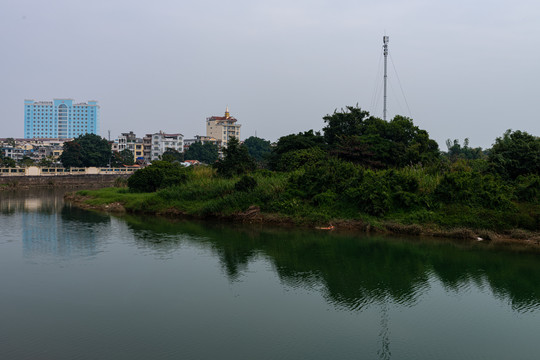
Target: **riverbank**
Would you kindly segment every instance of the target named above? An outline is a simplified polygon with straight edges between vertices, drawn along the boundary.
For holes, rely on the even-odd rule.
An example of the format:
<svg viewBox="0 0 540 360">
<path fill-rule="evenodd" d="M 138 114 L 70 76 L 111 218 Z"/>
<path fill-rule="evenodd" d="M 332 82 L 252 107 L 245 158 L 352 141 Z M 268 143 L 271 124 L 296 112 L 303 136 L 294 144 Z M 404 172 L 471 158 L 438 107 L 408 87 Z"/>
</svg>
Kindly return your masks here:
<svg viewBox="0 0 540 360">
<path fill-rule="evenodd" d="M 108 188 L 99 190 L 85 190 L 74 193 L 69 193 L 64 197 L 65 201 L 84 209 L 112 213 L 118 215 L 127 214 L 152 215 L 174 219 L 209 219 L 230 222 L 267 224 L 286 227 L 313 228 L 318 228 L 323 231 L 378 233 L 427 237 L 449 238 L 472 242 L 487 244 L 498 247 L 507 247 L 517 250 L 523 249 L 527 250 L 540 251 L 540 232 L 521 229 L 508 229 L 501 231 L 462 226 L 458 227 L 446 227 L 433 223 L 422 223 L 410 224 L 399 222 L 396 218 L 390 219 L 368 217 L 352 219 L 334 217 L 322 219 L 306 216 L 293 216 L 285 214 L 266 212 L 257 205 L 251 205 L 242 211 L 226 212 L 219 213 L 204 211 L 205 206 L 199 201 L 196 208 L 192 202 L 186 201 L 181 207 L 171 202 L 167 204 L 157 201 L 156 197 L 157 193 L 131 193 L 124 188 Z"/>
</svg>

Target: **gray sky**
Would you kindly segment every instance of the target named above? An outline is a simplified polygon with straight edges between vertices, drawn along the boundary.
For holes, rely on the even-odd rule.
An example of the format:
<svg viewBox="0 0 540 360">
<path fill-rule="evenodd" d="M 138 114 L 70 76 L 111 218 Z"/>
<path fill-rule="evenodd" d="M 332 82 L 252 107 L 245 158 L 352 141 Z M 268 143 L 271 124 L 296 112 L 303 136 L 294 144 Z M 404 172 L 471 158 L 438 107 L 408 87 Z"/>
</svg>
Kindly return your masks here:
<svg viewBox="0 0 540 360">
<path fill-rule="evenodd" d="M 65 97 L 78 101 L 97 100 L 101 107 L 101 135 L 115 138 L 122 132 L 132 130 L 139 135 L 159 131 L 183 133 L 187 139 L 205 132 L 205 118 L 212 115 L 223 115 L 226 105 L 242 125 L 242 139 L 255 135 L 274 141 L 280 136 L 323 127 L 323 116 L 343 107 L 356 104 L 382 118 L 382 93 L 375 91 L 382 86 L 381 59 L 383 34 L 390 36 L 388 119 L 397 114 L 409 116 L 445 149 L 444 140 L 469 137 L 471 146 L 487 148 L 508 128 L 540 135 L 540 121 L 537 108 L 540 79 L 540 2 L 536 0 L 332 0 L 241 0 L 155 1 L 113 0 L 0 0 L 0 105 L 1 137 L 23 137 L 23 99 L 48 100 Z M 402 95 L 402 87 L 410 112 Z"/>
</svg>

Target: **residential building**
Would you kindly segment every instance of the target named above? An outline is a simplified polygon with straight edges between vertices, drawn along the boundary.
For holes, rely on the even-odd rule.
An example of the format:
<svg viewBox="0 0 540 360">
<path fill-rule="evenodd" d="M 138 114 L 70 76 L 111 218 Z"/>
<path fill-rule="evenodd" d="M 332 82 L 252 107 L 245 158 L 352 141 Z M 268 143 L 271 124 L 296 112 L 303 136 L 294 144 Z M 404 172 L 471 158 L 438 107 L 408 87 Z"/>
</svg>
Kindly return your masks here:
<svg viewBox="0 0 540 360">
<path fill-rule="evenodd" d="M 159 133 L 147 134 L 143 142 L 144 151 L 146 151 L 146 146 L 148 138 L 152 139 L 151 140 L 151 152 L 149 157 L 150 161 L 158 160 L 163 153 L 168 149 L 172 149 L 179 152 L 183 152 L 183 135 L 178 133 L 174 134 L 167 134 L 160 131 Z"/>
<path fill-rule="evenodd" d="M 47 157 L 57 159 L 61 154 L 63 150 L 63 146 L 64 142 L 74 140 L 72 139 L 56 139 L 50 138 L 44 139 L 4 138 L 0 138 L 0 153 L 4 156 L 9 157 L 17 161 L 21 160 L 24 156 L 28 156 L 37 161 Z"/>
<path fill-rule="evenodd" d="M 184 151 L 186 151 L 193 143 L 198 142 L 202 143 L 203 144 L 207 143 L 211 143 L 215 145 L 220 149 L 221 147 L 221 140 L 218 140 L 212 137 L 199 135 L 196 135 L 194 139 L 185 139 L 184 142 Z"/>
<path fill-rule="evenodd" d="M 221 117 L 217 116 L 211 116 L 206 119 L 206 133 L 207 137 L 215 138 L 216 140 L 220 142 L 223 147 L 226 147 L 229 140 L 233 137 L 236 137 L 239 141 L 240 137 L 240 129 L 241 125 L 237 123 L 237 119 L 231 116 L 227 107 L 225 112 L 225 116 Z"/>
<path fill-rule="evenodd" d="M 89 133 L 98 134 L 99 130 L 99 116 L 100 108 L 96 101 L 89 101 L 86 103 L 74 103 L 73 99 L 55 99 L 52 101 L 44 101 L 24 100 L 24 138 L 33 138 L 37 139 L 44 138 L 58 138 L 62 139 L 73 138 Z"/>
<path fill-rule="evenodd" d="M 112 146 L 112 151 L 122 151 L 126 149 L 130 150 L 134 156 L 134 162 L 139 161 L 144 161 L 144 150 L 143 139 L 135 137 L 137 136 L 131 131 L 128 133 L 122 133 L 115 142 Z"/>
</svg>

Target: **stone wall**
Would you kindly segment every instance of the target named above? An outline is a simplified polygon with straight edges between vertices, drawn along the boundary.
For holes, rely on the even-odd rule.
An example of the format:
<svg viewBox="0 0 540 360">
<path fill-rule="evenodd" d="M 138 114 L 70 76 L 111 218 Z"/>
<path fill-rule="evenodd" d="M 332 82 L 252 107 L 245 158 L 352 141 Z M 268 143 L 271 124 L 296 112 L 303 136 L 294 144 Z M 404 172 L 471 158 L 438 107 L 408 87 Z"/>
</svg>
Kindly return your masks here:
<svg viewBox="0 0 540 360">
<path fill-rule="evenodd" d="M 121 175 L 78 175 L 56 176 L 46 176 L 42 175 L 38 176 L 28 176 L 4 177 L 0 177 L 0 189 L 12 188 L 55 187 L 65 187 L 88 188 L 100 188 L 113 186 L 118 178 L 126 179 L 132 174 L 123 174 Z"/>
</svg>

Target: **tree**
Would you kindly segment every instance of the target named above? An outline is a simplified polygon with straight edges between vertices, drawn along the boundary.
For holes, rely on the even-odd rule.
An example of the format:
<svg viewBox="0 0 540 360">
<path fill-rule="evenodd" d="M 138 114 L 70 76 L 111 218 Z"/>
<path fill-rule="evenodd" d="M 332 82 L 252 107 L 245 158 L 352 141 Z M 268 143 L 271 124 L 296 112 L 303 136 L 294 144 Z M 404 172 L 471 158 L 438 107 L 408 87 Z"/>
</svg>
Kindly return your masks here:
<svg viewBox="0 0 540 360">
<path fill-rule="evenodd" d="M 255 160 L 250 156 L 246 147 L 240 145 L 238 140 L 235 136 L 229 140 L 227 148 L 223 149 L 224 158 L 216 162 L 214 166 L 219 174 L 225 177 L 230 177 L 243 174 L 249 171 L 255 170 L 256 166 Z"/>
<path fill-rule="evenodd" d="M 31 157 L 25 155 L 18 161 L 19 165 L 23 167 L 27 167 L 35 165 L 35 164 L 34 160 L 30 158 Z"/>
<path fill-rule="evenodd" d="M 218 159 L 218 148 L 215 144 L 208 142 L 203 144 L 200 142 L 195 142 L 185 151 L 184 158 L 186 160 L 197 160 L 203 163 L 210 164 L 215 163 Z"/>
<path fill-rule="evenodd" d="M 399 167 L 420 163 L 424 164 L 434 162 L 439 156 L 439 151 L 437 143 L 429 137 L 428 133 L 414 125 L 412 119 L 398 115 L 388 122 L 381 119 L 369 116 L 369 113 L 357 107 L 348 106 L 346 109 L 323 118 L 328 125 L 324 129 L 324 136 L 330 148 L 330 153 L 343 159 L 374 168 Z"/>
<path fill-rule="evenodd" d="M 540 175 L 540 138 L 519 130 L 514 132 L 509 129 L 505 132 L 503 136 L 496 139 L 495 143 L 489 153 L 488 159 L 495 171 L 504 177 L 511 179 L 516 179 L 519 175 L 533 174 Z"/>
<path fill-rule="evenodd" d="M 449 139 L 446 140 L 446 144 L 448 151 L 445 155 L 453 162 L 457 161 L 459 159 L 473 160 L 480 159 L 485 159 L 486 156 L 480 147 L 474 148 L 469 147 L 469 139 L 465 137 L 464 141 L 463 146 L 460 145 L 459 140 L 455 139 L 454 138 L 453 142 Z"/>
<path fill-rule="evenodd" d="M 327 143 L 332 146 L 341 140 L 345 136 L 361 135 L 364 121 L 369 118 L 369 112 L 363 110 L 356 106 L 347 106 L 345 110 L 341 108 L 341 112 L 334 111 L 333 115 L 326 115 L 323 119 L 327 125 L 327 126 L 323 128 L 324 136 Z"/>
<path fill-rule="evenodd" d="M 62 163 L 64 167 L 68 168 L 69 167 L 80 167 L 84 166 L 82 159 L 83 155 L 82 154 L 82 148 L 80 144 L 74 141 L 65 142 L 63 146 L 63 151 L 59 158 L 60 162 Z"/>
<path fill-rule="evenodd" d="M 270 141 L 260 138 L 253 136 L 251 136 L 244 141 L 243 145 L 247 148 L 250 155 L 259 163 L 266 161 L 272 149 Z"/>
<path fill-rule="evenodd" d="M 161 155 L 161 160 L 166 161 L 171 163 L 176 161 L 181 163 L 184 159 L 184 154 L 176 150 L 171 148 L 167 148 L 165 152 Z"/>
<path fill-rule="evenodd" d="M 321 134 L 312 130 L 310 130 L 303 133 L 293 134 L 287 135 L 279 138 L 276 145 L 269 156 L 269 167 L 274 170 L 280 170 L 278 169 L 288 168 L 287 164 L 282 164 L 284 155 L 290 152 L 306 149 L 309 149 L 317 147 L 323 149 L 325 148 L 325 140 Z"/>
<path fill-rule="evenodd" d="M 52 167 L 54 163 L 54 158 L 53 160 L 52 156 L 48 156 L 50 157 L 45 157 L 39 160 L 39 161 L 37 164 L 38 166 L 43 167 Z"/>
<path fill-rule="evenodd" d="M 132 151 L 128 149 L 125 149 L 119 152 L 114 152 L 112 153 L 111 162 L 111 166 L 116 167 L 127 165 L 133 165 L 134 163 L 134 155 Z"/>
<path fill-rule="evenodd" d="M 80 136 L 72 141 L 64 143 L 64 150 L 60 158 L 60 160 L 64 167 L 96 167 L 107 166 L 112 156 L 111 147 L 107 140 L 95 134 L 85 134 Z"/>
<path fill-rule="evenodd" d="M 1 155 L 0 156 L 0 167 L 16 167 L 16 163 L 15 160 L 9 157 L 5 157 Z"/>
</svg>

